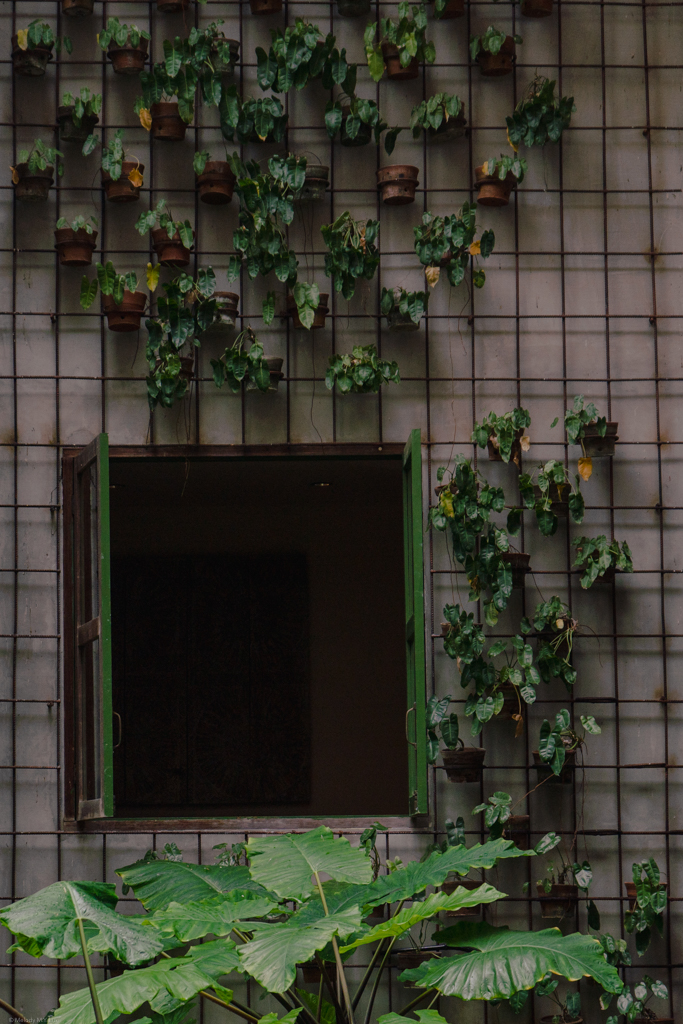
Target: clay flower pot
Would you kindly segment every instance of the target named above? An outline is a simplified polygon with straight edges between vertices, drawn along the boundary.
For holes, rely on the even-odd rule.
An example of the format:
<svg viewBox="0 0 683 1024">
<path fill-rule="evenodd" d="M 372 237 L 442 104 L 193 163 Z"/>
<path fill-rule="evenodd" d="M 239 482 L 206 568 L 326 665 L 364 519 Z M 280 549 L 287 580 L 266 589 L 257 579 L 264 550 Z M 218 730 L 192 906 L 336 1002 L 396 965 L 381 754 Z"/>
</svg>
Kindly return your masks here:
<svg viewBox="0 0 683 1024">
<path fill-rule="evenodd" d="M 476 60 L 480 67 L 482 75 L 489 77 L 498 77 L 511 73 L 516 55 L 516 46 L 512 36 L 506 36 L 500 50 L 496 55 L 482 49 L 477 56 Z"/>
<path fill-rule="evenodd" d="M 177 231 L 171 239 L 165 228 L 157 228 L 152 230 L 152 244 L 162 266 L 177 267 L 187 266 L 190 261 L 190 250 L 184 246 Z"/>
<path fill-rule="evenodd" d="M 521 7 L 521 12 L 523 16 L 536 18 L 545 17 L 552 15 L 553 4 L 553 0 L 522 0 Z"/>
<path fill-rule="evenodd" d="M 529 815 L 511 815 L 506 822 L 503 835 L 507 839 L 512 840 L 519 849 L 524 850 L 530 849 L 530 834 L 529 830 L 530 820 Z"/>
<path fill-rule="evenodd" d="M 537 891 L 540 898 L 542 918 L 551 919 L 563 918 L 566 914 L 571 913 L 575 906 L 578 898 L 578 886 L 571 884 L 552 884 L 550 893 L 546 893 L 543 885 L 537 885 Z"/>
<path fill-rule="evenodd" d="M 267 393 L 276 392 L 279 388 L 279 382 L 283 379 L 284 375 L 282 371 L 283 358 L 279 357 L 268 357 L 264 355 L 264 360 L 269 370 L 270 381 Z M 261 391 L 252 380 L 247 380 L 246 391 Z M 336 969 L 335 965 L 329 965 L 331 968 Z M 317 965 L 313 965 L 317 970 Z"/>
<path fill-rule="evenodd" d="M 230 55 L 227 62 L 218 54 L 217 47 L 214 45 L 211 52 L 211 62 L 215 71 L 223 75 L 234 77 L 235 66 L 239 60 L 239 54 L 240 44 L 238 40 L 232 39 L 227 39 Z"/>
<path fill-rule="evenodd" d="M 353 18 L 368 15 L 371 9 L 371 0 L 337 0 L 337 8 L 339 16 Z"/>
<path fill-rule="evenodd" d="M 157 11 L 164 13 L 180 13 L 186 10 L 189 6 L 189 0 L 157 0 Z"/>
<path fill-rule="evenodd" d="M 84 17 L 93 13 L 94 0 L 61 0 L 61 9 L 63 14 L 72 17 Z"/>
<path fill-rule="evenodd" d="M 599 435 L 595 424 L 589 424 L 584 427 L 583 449 L 586 456 L 591 458 L 610 457 L 614 455 L 615 448 L 615 444 L 618 440 L 617 429 L 618 431 L 618 422 L 608 422 L 606 425 L 606 432 L 603 438 Z"/>
<path fill-rule="evenodd" d="M 210 205 L 224 205 L 231 201 L 233 194 L 235 178 L 228 163 L 223 161 L 207 161 L 203 173 L 197 176 L 197 182 L 200 200 Z"/>
<path fill-rule="evenodd" d="M 398 48 L 392 44 L 386 42 L 382 42 L 381 47 L 386 67 L 386 72 L 387 76 L 390 80 L 403 81 L 417 78 L 419 73 L 419 63 L 417 58 L 413 58 L 407 66 L 403 67 L 400 62 L 400 52 Z"/>
<path fill-rule="evenodd" d="M 83 143 L 93 131 L 99 120 L 98 116 L 94 114 L 90 115 L 84 114 L 79 124 L 75 124 L 73 120 L 74 106 L 58 106 L 57 119 L 59 130 L 60 141 Z"/>
<path fill-rule="evenodd" d="M 143 175 L 145 166 L 134 161 L 123 161 L 121 174 L 118 180 L 114 181 L 108 172 L 101 170 L 101 181 L 108 201 L 119 203 L 133 202 L 139 200 L 140 194 L 140 187 L 133 184 L 128 177 L 129 173 L 136 169 Z"/>
<path fill-rule="evenodd" d="M 350 147 L 360 147 L 369 144 L 372 138 L 372 127 L 368 124 L 361 122 L 356 136 L 352 139 L 346 134 L 346 121 L 350 112 L 349 106 L 342 109 L 342 123 L 340 133 L 340 141 L 343 146 Z"/>
<path fill-rule="evenodd" d="M 397 951 L 396 957 L 397 967 L 401 971 L 417 968 L 422 964 L 434 958 L 435 954 L 427 951 L 407 950 Z M 406 988 L 414 988 L 415 984 L 411 981 L 407 981 L 403 983 Z"/>
<path fill-rule="evenodd" d="M 252 15 L 262 15 L 279 13 L 282 9 L 282 0 L 249 0 Z"/>
<path fill-rule="evenodd" d="M 559 518 L 568 518 L 569 512 L 568 500 L 564 497 L 564 493 L 568 488 L 568 484 L 556 484 L 551 481 L 548 493 L 551 500 L 551 511 Z M 534 487 L 534 495 L 537 502 L 542 500 L 543 494 L 540 487 L 536 484 Z"/>
<path fill-rule="evenodd" d="M 75 231 L 71 228 L 55 229 L 55 247 L 58 253 L 60 265 L 69 266 L 87 266 L 91 264 L 93 252 L 96 246 L 97 232 L 88 233 L 83 227 Z"/>
<path fill-rule="evenodd" d="M 44 76 L 47 64 L 52 58 L 53 46 L 39 46 L 23 50 L 18 46 L 17 35 L 12 35 L 12 59 L 14 71 L 18 75 L 30 77 Z"/>
<path fill-rule="evenodd" d="M 516 433 L 511 449 L 510 462 L 514 462 L 519 468 L 521 459 L 521 439 L 524 435 L 524 429 L 520 428 Z M 490 461 L 502 462 L 503 460 L 499 450 L 494 444 L 490 436 L 487 443 L 488 456 Z"/>
<path fill-rule="evenodd" d="M 311 329 L 319 329 L 325 327 L 325 319 L 329 309 L 328 305 L 329 293 L 320 293 L 319 304 L 315 314 L 313 323 Z M 299 316 L 296 304 L 292 295 L 287 295 L 287 312 L 292 318 L 294 328 L 300 329 L 304 329 Z"/>
<path fill-rule="evenodd" d="M 559 775 L 555 775 L 549 765 L 541 761 L 540 755 L 538 751 L 533 751 L 534 764 L 539 782 L 547 779 L 549 783 L 566 784 L 570 784 L 572 781 L 576 764 L 576 750 L 566 750 L 565 760 Z"/>
<path fill-rule="evenodd" d="M 444 9 L 441 14 L 437 16 L 438 20 L 448 20 L 463 16 L 465 12 L 464 0 L 448 0 Z"/>
<path fill-rule="evenodd" d="M 477 205 L 498 207 L 508 205 L 511 192 L 517 185 L 517 179 L 511 170 L 502 181 L 497 175 L 490 175 L 484 174 L 483 165 L 475 168 L 475 186 L 478 190 Z"/>
<path fill-rule="evenodd" d="M 480 887 L 482 883 L 479 881 L 460 878 L 456 880 L 446 881 L 441 885 L 441 890 L 450 895 L 459 887 L 472 891 Z M 452 918 L 459 917 L 479 918 L 481 914 L 481 905 L 470 907 L 462 907 L 456 910 L 450 910 L 446 911 L 446 917 Z"/>
<path fill-rule="evenodd" d="M 404 205 L 414 202 L 416 189 L 418 182 L 418 168 L 411 165 L 393 165 L 376 171 L 378 184 L 383 202 L 388 205 Z"/>
<path fill-rule="evenodd" d="M 419 330 L 420 324 L 413 321 L 409 313 L 402 313 L 399 308 L 398 304 L 395 304 L 386 316 L 387 325 L 389 330 L 395 332 L 402 332 L 415 331 Z"/>
<path fill-rule="evenodd" d="M 626 882 L 625 885 L 626 890 L 629 901 L 629 911 L 632 912 L 636 909 L 637 895 L 637 890 L 634 882 Z M 660 880 L 660 881 L 663 886 L 665 891 L 668 889 L 668 883 Z"/>
<path fill-rule="evenodd" d="M 311 961 L 299 965 L 302 971 L 304 982 L 311 984 L 320 982 L 322 974 L 321 969 L 315 961 Z M 337 971 L 336 964 L 332 963 L 325 963 L 325 970 L 327 977 L 333 985 L 336 983 Z"/>
<path fill-rule="evenodd" d="M 215 341 L 226 346 L 228 338 L 234 329 L 235 325 L 239 302 L 239 297 L 238 293 L 216 291 L 213 296 L 219 304 L 219 319 L 215 320 L 201 335 L 200 339 L 202 343 Z"/>
<path fill-rule="evenodd" d="M 136 75 L 144 69 L 148 48 L 148 40 L 141 37 L 138 44 L 135 48 L 129 42 L 120 47 L 113 41 L 109 44 L 107 52 L 115 73 L 126 75 Z"/>
<path fill-rule="evenodd" d="M 530 555 L 526 553 L 514 552 L 507 551 L 501 555 L 502 560 L 510 565 L 512 572 L 512 583 L 513 589 L 524 589 L 525 578 L 526 574 L 529 570 Z"/>
<path fill-rule="evenodd" d="M 16 172 L 19 178 L 19 182 L 15 187 L 16 200 L 32 202 L 47 200 L 49 190 L 53 183 L 54 167 L 50 164 L 43 170 L 37 169 L 30 174 L 28 164 L 19 164 L 16 168 Z"/>
<path fill-rule="evenodd" d="M 324 198 L 326 192 L 329 187 L 329 167 L 321 165 L 310 165 L 305 168 L 305 181 L 297 198 L 303 201 L 317 201 Z"/>
<path fill-rule="evenodd" d="M 459 783 L 480 781 L 482 774 L 482 768 L 485 756 L 485 749 L 480 747 L 471 747 L 459 749 L 442 749 L 441 752 L 444 765 L 449 781 Z"/>
<path fill-rule="evenodd" d="M 461 110 L 457 117 L 449 117 L 448 120 L 444 119 L 438 129 L 434 129 L 430 127 L 427 131 L 427 136 L 431 143 L 445 143 L 454 141 L 464 136 L 466 132 L 466 122 L 464 103 Z"/>
<path fill-rule="evenodd" d="M 163 101 L 152 104 L 150 112 L 152 119 L 151 133 L 153 138 L 162 141 L 184 141 L 187 126 L 179 114 L 177 101 L 169 102 Z"/>
<path fill-rule="evenodd" d="M 132 293 L 125 289 L 121 305 L 116 305 L 112 296 L 102 295 L 102 307 L 107 319 L 109 331 L 128 333 L 137 331 L 140 327 L 140 321 L 146 305 L 146 295 L 136 292 Z"/>
</svg>

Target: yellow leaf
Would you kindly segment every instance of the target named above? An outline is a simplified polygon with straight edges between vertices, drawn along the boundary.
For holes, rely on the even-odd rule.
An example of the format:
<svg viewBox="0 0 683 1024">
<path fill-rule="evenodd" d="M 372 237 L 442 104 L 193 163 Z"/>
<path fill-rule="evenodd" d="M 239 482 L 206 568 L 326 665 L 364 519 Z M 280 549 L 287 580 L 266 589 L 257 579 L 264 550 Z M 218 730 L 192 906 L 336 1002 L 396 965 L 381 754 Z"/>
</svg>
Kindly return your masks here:
<svg viewBox="0 0 683 1024">
<path fill-rule="evenodd" d="M 443 491 L 440 496 L 440 502 L 441 508 L 445 515 L 450 518 L 453 518 L 454 514 L 453 501 L 453 496 L 451 492 L 447 491 Z"/>
<path fill-rule="evenodd" d="M 513 144 L 510 139 L 509 135 L 509 131 L 506 130 L 506 134 L 508 143 L 515 153 L 519 152 L 518 151 L 518 147 Z"/>
<path fill-rule="evenodd" d="M 563 630 L 564 628 L 564 621 L 562 618 L 558 618 L 555 623 L 557 629 L 559 630 Z"/>
<path fill-rule="evenodd" d="M 12 183 L 16 186 L 19 182 L 19 176 L 17 172 L 16 168 L 10 165 L 10 169 L 12 173 Z"/>
<path fill-rule="evenodd" d="M 148 289 L 152 292 L 155 290 L 158 284 L 160 272 L 160 263 L 153 267 L 152 263 L 148 263 L 146 269 L 146 277 Z"/>
<path fill-rule="evenodd" d="M 440 267 L 436 266 L 429 266 L 425 268 L 425 276 L 430 287 L 434 287 L 438 282 L 440 275 Z"/>
<path fill-rule="evenodd" d="M 100 33 L 97 33 L 96 36 L 96 41 L 99 45 Z"/>
<path fill-rule="evenodd" d="M 592 474 L 592 459 L 589 457 L 581 457 L 578 461 L 578 470 L 579 474 L 584 481 L 588 480 Z"/>
<path fill-rule="evenodd" d="M 17 42 L 20 49 L 25 51 L 28 46 L 28 29 L 21 29 L 17 31 Z"/>
<path fill-rule="evenodd" d="M 141 187 L 143 183 L 143 177 L 138 168 L 136 167 L 128 174 L 128 178 L 135 187 Z"/>
<path fill-rule="evenodd" d="M 523 731 L 524 723 L 523 716 L 520 714 L 513 714 L 512 718 L 515 722 L 516 720 L 515 739 L 522 735 Z"/>
<path fill-rule="evenodd" d="M 528 452 L 530 448 L 530 443 L 531 445 L 530 439 L 528 435 L 525 435 L 520 438 L 520 447 L 523 452 Z"/>
<path fill-rule="evenodd" d="M 145 108 L 140 110 L 139 117 L 140 122 L 142 126 L 145 130 L 149 131 L 151 130 L 152 122 L 151 114 L 149 110 Z"/>
<path fill-rule="evenodd" d="M 479 240 L 477 240 L 470 245 L 469 250 L 470 255 L 479 255 L 481 251 L 481 244 Z"/>
</svg>

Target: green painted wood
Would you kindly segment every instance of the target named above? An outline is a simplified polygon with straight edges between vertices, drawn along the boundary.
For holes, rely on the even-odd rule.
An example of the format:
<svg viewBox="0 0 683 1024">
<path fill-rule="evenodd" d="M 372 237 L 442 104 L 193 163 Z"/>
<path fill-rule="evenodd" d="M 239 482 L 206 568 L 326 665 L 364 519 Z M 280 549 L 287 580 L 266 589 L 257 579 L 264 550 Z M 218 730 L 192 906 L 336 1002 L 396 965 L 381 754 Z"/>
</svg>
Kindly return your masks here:
<svg viewBox="0 0 683 1024">
<path fill-rule="evenodd" d="M 110 554 L 109 453 L 108 434 L 102 433 L 98 436 L 97 457 L 98 504 L 98 523 L 99 581 L 100 593 L 98 602 L 101 622 L 100 649 L 102 732 L 102 793 L 104 816 L 111 817 L 114 812 L 112 681 L 111 577 Z"/>
<path fill-rule="evenodd" d="M 426 740 L 426 678 L 424 612 L 424 567 L 423 542 L 421 431 L 414 428 L 404 449 L 403 463 L 404 554 L 405 576 L 407 698 L 406 735 L 409 746 L 409 810 L 411 815 L 426 814 L 428 810 L 428 774 Z"/>
</svg>

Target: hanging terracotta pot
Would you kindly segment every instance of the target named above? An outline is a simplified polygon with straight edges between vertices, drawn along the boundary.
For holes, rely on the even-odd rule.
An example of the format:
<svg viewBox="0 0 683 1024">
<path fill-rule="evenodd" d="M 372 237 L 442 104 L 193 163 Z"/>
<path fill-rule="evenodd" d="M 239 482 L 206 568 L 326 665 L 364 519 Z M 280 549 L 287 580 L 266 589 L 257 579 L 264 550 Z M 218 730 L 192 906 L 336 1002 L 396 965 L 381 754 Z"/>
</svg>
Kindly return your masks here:
<svg viewBox="0 0 683 1024">
<path fill-rule="evenodd" d="M 163 101 L 158 103 L 153 103 L 150 111 L 152 119 L 151 133 L 153 138 L 162 141 L 184 141 L 187 126 L 179 114 L 177 101 L 170 102 Z"/>
<path fill-rule="evenodd" d="M 315 165 L 305 167 L 305 181 L 297 198 L 303 201 L 317 201 L 324 198 L 326 192 L 329 187 L 329 166 Z"/>
<path fill-rule="evenodd" d="M 418 182 L 418 168 L 411 165 L 393 165 L 376 171 L 378 184 L 383 202 L 388 205 L 404 205 L 414 202 L 416 189 Z"/>
<path fill-rule="evenodd" d="M 463 16 L 465 12 L 464 0 L 448 0 L 442 12 L 435 16 L 439 21 L 452 19 Z"/>
<path fill-rule="evenodd" d="M 83 227 L 75 231 L 71 228 L 57 228 L 55 232 L 55 247 L 58 253 L 60 265 L 69 266 L 87 266 L 91 264 L 93 252 L 96 246 L 97 232 L 88 233 Z"/>
<path fill-rule="evenodd" d="M 157 11 L 164 13 L 180 13 L 185 11 L 189 6 L 189 0 L 156 0 Z"/>
<path fill-rule="evenodd" d="M 125 75 L 136 75 L 144 69 L 148 50 L 148 40 L 141 37 L 137 46 L 127 43 L 120 47 L 114 41 L 110 42 L 107 52 L 115 73 Z"/>
<path fill-rule="evenodd" d="M 516 432 L 514 441 L 512 442 L 510 459 L 509 461 L 514 463 L 519 469 L 521 458 L 521 439 L 524 435 L 524 429 L 521 428 Z M 499 450 L 494 444 L 490 436 L 487 442 L 488 457 L 490 461 L 502 462 L 503 460 Z"/>
<path fill-rule="evenodd" d="M 522 0 L 521 7 L 521 12 L 523 16 L 537 18 L 546 17 L 552 15 L 553 5 L 553 0 Z"/>
<path fill-rule="evenodd" d="M 281 0 L 249 0 L 252 15 L 260 15 L 273 14 L 281 12 L 283 5 Z"/>
<path fill-rule="evenodd" d="M 142 293 L 136 292 L 132 293 L 126 289 L 124 292 L 123 299 L 120 305 L 116 305 L 113 296 L 102 296 L 102 308 L 107 317 L 109 331 L 128 333 L 139 330 L 141 318 L 144 312 L 147 297 Z"/>
<path fill-rule="evenodd" d="M 200 336 L 201 343 L 214 342 L 227 346 L 228 339 L 235 327 L 240 295 L 236 293 L 215 291 L 213 297 L 219 304 L 219 316 Z"/>
<path fill-rule="evenodd" d="M 428 140 L 433 143 L 445 143 L 454 141 L 462 137 L 466 134 L 466 127 L 467 123 L 465 115 L 465 105 L 463 104 L 459 114 L 455 117 L 450 117 L 442 121 L 438 129 L 428 128 L 427 133 Z"/>
<path fill-rule="evenodd" d="M 337 8 L 339 16 L 352 18 L 369 15 L 371 8 L 371 0 L 337 0 Z"/>
<path fill-rule="evenodd" d="M 529 570 L 530 555 L 526 553 L 514 552 L 507 551 L 501 555 L 503 561 L 510 565 L 512 572 L 512 583 L 513 589 L 524 589 L 526 574 Z"/>
<path fill-rule="evenodd" d="M 325 319 L 329 309 L 328 305 L 329 293 L 320 293 L 319 304 L 315 313 L 313 323 L 311 329 L 319 329 L 325 327 Z M 287 309 L 288 313 L 292 318 L 294 328 L 300 329 L 304 329 L 298 313 L 296 304 L 292 295 L 287 295 Z"/>
<path fill-rule="evenodd" d="M 387 325 L 389 330 L 395 332 L 402 332 L 415 331 L 419 330 L 420 324 L 416 324 L 408 312 L 401 312 L 398 303 L 395 303 L 390 312 L 386 314 Z"/>
<path fill-rule="evenodd" d="M 37 46 L 23 50 L 18 46 L 17 35 L 12 35 L 12 59 L 14 72 L 19 75 L 29 77 L 37 77 L 45 74 L 47 64 L 52 58 L 53 44 Z"/>
<path fill-rule="evenodd" d="M 480 67 L 482 75 L 489 77 L 497 77 L 506 75 L 512 72 L 514 62 L 516 55 L 516 46 L 512 36 L 506 36 L 499 52 L 494 54 L 482 49 L 477 56 L 476 60 Z"/>
<path fill-rule="evenodd" d="M 80 124 L 76 124 L 73 119 L 74 106 L 58 106 L 57 118 L 60 140 L 67 142 L 83 143 L 93 131 L 99 121 L 99 117 L 94 114 L 90 115 L 84 114 L 80 120 Z"/>
<path fill-rule="evenodd" d="M 342 123 L 340 133 L 340 141 L 342 145 L 350 148 L 355 147 L 360 147 L 369 144 L 372 138 L 372 127 L 368 124 L 361 122 L 357 133 L 352 140 L 346 132 L 346 123 L 347 119 L 350 114 L 350 107 L 342 107 Z"/>
<path fill-rule="evenodd" d="M 229 203 L 232 199 L 235 181 L 235 177 L 228 163 L 224 161 L 207 161 L 204 171 L 197 178 L 200 200 L 210 205 L 223 205 Z"/>
<path fill-rule="evenodd" d="M 392 44 L 386 42 L 382 42 L 381 47 L 386 69 L 387 77 L 391 80 L 400 81 L 411 80 L 417 78 L 419 73 L 419 61 L 414 57 L 406 67 L 402 66 L 400 60 L 400 52 L 398 48 Z"/>
<path fill-rule="evenodd" d="M 263 356 L 264 360 L 269 370 L 270 381 L 267 393 L 275 392 L 279 390 L 279 382 L 283 379 L 284 375 L 282 371 L 283 358 L 279 357 L 271 357 Z M 255 383 L 251 380 L 247 380 L 246 387 L 246 391 L 258 391 L 263 394 Z"/>
<path fill-rule="evenodd" d="M 118 180 L 114 181 L 108 172 L 101 170 L 101 181 L 108 201 L 119 203 L 133 202 L 139 200 L 141 186 L 135 186 L 128 176 L 132 171 L 137 169 L 141 175 L 144 174 L 144 165 L 139 164 L 135 161 L 123 161 L 121 174 Z"/>
<path fill-rule="evenodd" d="M 63 14 L 72 17 L 84 17 L 93 13 L 94 0 L 61 0 L 61 9 Z"/>
<path fill-rule="evenodd" d="M 216 72 L 229 77 L 234 77 L 235 66 L 239 60 L 239 56 L 240 44 L 238 40 L 221 38 L 228 43 L 229 51 L 229 58 L 226 62 L 219 54 L 217 45 L 214 43 L 211 52 L 211 62 Z"/>
<path fill-rule="evenodd" d="M 530 819 L 529 815 L 511 815 L 505 824 L 503 837 L 514 842 L 517 847 L 522 850 L 526 850 L 530 849 Z"/>
<path fill-rule="evenodd" d="M 502 181 L 497 175 L 489 175 L 484 173 L 483 165 L 475 168 L 475 187 L 478 191 L 477 205 L 497 207 L 508 205 L 511 192 L 517 185 L 517 178 L 510 170 Z"/>
<path fill-rule="evenodd" d="M 617 434 L 618 426 L 618 422 L 608 422 L 606 425 L 606 432 L 603 438 L 598 433 L 596 424 L 589 424 L 584 427 L 583 449 L 586 456 L 591 458 L 610 457 L 614 455 L 615 449 L 615 444 L 619 439 Z"/>
<path fill-rule="evenodd" d="M 170 238 L 165 228 L 157 228 L 152 230 L 152 244 L 162 266 L 175 267 L 187 266 L 190 261 L 190 250 L 184 246 L 177 231 Z"/>
<path fill-rule="evenodd" d="M 521 698 L 519 697 L 517 688 L 511 682 L 505 682 L 499 687 L 499 691 L 503 696 L 503 705 L 496 718 L 500 720 L 512 720 L 513 715 L 517 715 L 521 713 Z"/>
<path fill-rule="evenodd" d="M 569 488 L 569 484 L 558 484 L 551 482 L 549 487 L 548 494 L 551 500 L 551 505 L 550 510 L 559 518 L 564 519 L 568 518 L 569 510 L 568 499 L 564 497 Z M 543 500 L 544 496 L 539 485 L 534 485 L 534 494 L 536 502 Z"/>
<path fill-rule="evenodd" d="M 539 751 L 533 751 L 534 763 L 539 781 L 548 780 L 547 784 L 557 783 L 558 784 L 570 784 L 574 776 L 574 770 L 576 766 L 576 750 L 567 750 L 565 756 L 565 760 L 559 775 L 555 775 L 549 765 L 541 760 Z"/>
<path fill-rule="evenodd" d="M 31 202 L 47 200 L 49 190 L 53 183 L 54 167 L 50 164 L 44 170 L 37 169 L 30 173 L 27 163 L 17 165 L 16 170 L 19 180 L 15 187 L 15 196 L 17 200 Z"/>
<path fill-rule="evenodd" d="M 560 919 L 572 912 L 576 905 L 578 897 L 578 886 L 569 884 L 553 884 L 548 894 L 542 885 L 537 885 L 537 891 L 540 898 L 541 908 L 541 917 L 548 919 Z"/>
<path fill-rule="evenodd" d="M 458 749 L 442 749 L 441 754 L 449 781 L 461 783 L 468 782 L 476 782 L 480 780 L 482 775 L 482 769 L 485 756 L 485 749 L 480 747 L 470 747 Z"/>
<path fill-rule="evenodd" d="M 454 880 L 446 881 L 441 885 L 441 890 L 450 895 L 459 887 L 472 891 L 480 887 L 482 883 L 479 881 L 461 878 Z M 462 907 L 456 910 L 450 910 L 446 911 L 446 917 L 480 917 L 481 913 L 481 905 L 469 907 Z"/>
</svg>

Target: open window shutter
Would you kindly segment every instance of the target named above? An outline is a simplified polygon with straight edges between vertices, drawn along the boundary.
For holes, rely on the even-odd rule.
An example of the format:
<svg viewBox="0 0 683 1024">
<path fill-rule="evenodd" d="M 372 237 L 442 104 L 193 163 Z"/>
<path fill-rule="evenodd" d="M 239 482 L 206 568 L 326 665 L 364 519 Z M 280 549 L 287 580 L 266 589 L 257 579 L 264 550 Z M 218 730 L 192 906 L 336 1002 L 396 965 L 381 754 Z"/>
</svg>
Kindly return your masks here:
<svg viewBox="0 0 683 1024">
<path fill-rule="evenodd" d="M 102 432 L 74 459 L 73 476 L 73 546 L 74 580 L 73 610 L 74 624 L 74 748 L 75 816 L 79 821 L 113 815 L 112 688 L 111 633 L 108 436 Z"/>
<path fill-rule="evenodd" d="M 407 688 L 408 710 L 406 720 L 409 766 L 409 809 L 411 815 L 428 813 L 428 786 L 425 709 L 426 697 L 424 612 L 424 588 L 421 433 L 419 429 L 414 429 L 404 450 L 403 466 L 404 540 Z"/>
</svg>

